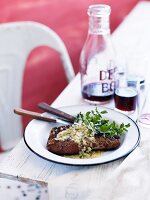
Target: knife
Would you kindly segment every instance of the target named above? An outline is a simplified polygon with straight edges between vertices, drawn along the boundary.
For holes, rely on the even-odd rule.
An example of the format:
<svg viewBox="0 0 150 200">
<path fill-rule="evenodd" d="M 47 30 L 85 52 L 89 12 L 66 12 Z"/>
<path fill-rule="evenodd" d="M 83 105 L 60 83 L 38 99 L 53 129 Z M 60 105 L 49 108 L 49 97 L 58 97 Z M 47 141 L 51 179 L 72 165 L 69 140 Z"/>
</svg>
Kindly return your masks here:
<svg viewBox="0 0 150 200">
<path fill-rule="evenodd" d="M 15 110 L 14 108 L 14 113 L 20 115 L 25 116 L 29 116 L 33 118 L 34 119 L 45 121 L 50 122 L 56 123 L 60 123 L 66 125 L 71 124 L 67 121 L 64 121 L 60 119 L 56 119 L 48 116 L 43 116 L 43 114 L 31 111 L 26 110 L 21 108 L 16 108 Z"/>
<path fill-rule="evenodd" d="M 73 123 L 75 119 L 75 117 L 69 114 L 57 109 L 50 106 L 46 103 L 44 102 L 42 102 L 38 104 L 38 107 L 45 111 L 46 111 L 61 118 L 62 120 L 65 119 L 65 121 L 68 121 Z"/>
</svg>

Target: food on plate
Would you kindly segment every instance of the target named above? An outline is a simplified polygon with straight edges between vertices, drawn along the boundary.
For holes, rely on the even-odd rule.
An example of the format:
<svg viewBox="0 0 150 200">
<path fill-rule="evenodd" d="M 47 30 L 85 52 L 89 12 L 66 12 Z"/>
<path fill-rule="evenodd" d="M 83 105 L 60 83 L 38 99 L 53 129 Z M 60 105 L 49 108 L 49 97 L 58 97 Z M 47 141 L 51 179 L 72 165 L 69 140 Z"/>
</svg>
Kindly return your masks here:
<svg viewBox="0 0 150 200">
<path fill-rule="evenodd" d="M 84 114 L 80 113 L 76 116 L 74 124 L 65 126 L 55 127 L 51 129 L 49 137 L 47 143 L 47 148 L 49 151 L 58 155 L 74 155 L 79 154 L 79 157 L 82 158 L 86 157 L 93 151 L 101 150 L 104 151 L 115 149 L 116 149 L 120 146 L 121 142 L 120 137 L 123 133 L 125 133 L 130 125 L 131 124 L 127 124 L 121 123 L 120 125 L 115 122 L 103 117 L 103 115 L 107 113 L 107 111 L 103 111 L 99 112 L 97 108 L 96 109 L 88 112 Z"/>
</svg>

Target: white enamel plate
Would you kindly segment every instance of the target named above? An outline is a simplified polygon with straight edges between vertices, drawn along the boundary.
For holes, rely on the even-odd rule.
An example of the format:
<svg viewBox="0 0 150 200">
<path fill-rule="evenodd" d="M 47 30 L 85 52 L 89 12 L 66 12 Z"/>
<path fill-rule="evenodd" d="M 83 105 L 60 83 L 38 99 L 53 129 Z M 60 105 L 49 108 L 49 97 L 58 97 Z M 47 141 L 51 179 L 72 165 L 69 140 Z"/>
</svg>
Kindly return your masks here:
<svg viewBox="0 0 150 200">
<path fill-rule="evenodd" d="M 125 115 L 117 112 L 111 109 L 103 107 L 98 107 L 98 111 L 106 110 L 109 112 L 103 116 L 106 118 L 116 121 L 119 124 L 123 122 L 125 124 L 130 123 L 130 126 L 127 133 L 123 136 L 123 140 L 119 148 L 118 149 L 105 152 L 102 152 L 102 153 L 99 157 L 86 159 L 80 159 L 68 158 L 61 156 L 59 156 L 55 154 L 48 151 L 46 147 L 47 142 L 50 131 L 52 127 L 57 126 L 62 125 L 57 123 L 57 124 L 36 120 L 32 120 L 28 125 L 25 131 L 24 138 L 24 140 L 29 149 L 39 156 L 45 159 L 56 162 L 65 164 L 76 165 L 90 165 L 107 163 L 121 158 L 126 156 L 130 153 L 136 148 L 139 143 L 140 139 L 140 132 L 138 127 L 134 121 L 132 119 Z M 90 106 L 86 105 L 88 106 L 79 106 L 65 107 L 60 109 L 72 115 L 76 115 L 80 112 L 86 113 L 88 111 L 95 109 L 95 106 Z"/>
</svg>

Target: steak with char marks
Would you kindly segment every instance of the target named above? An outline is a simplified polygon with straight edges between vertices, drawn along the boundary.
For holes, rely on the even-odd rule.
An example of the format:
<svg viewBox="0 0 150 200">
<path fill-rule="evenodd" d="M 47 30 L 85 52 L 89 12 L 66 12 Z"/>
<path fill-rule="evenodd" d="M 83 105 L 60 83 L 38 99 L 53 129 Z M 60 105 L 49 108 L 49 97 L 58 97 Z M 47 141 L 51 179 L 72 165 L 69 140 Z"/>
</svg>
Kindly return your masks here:
<svg viewBox="0 0 150 200">
<path fill-rule="evenodd" d="M 56 139 L 58 133 L 70 127 L 69 125 L 67 126 L 65 126 L 55 127 L 51 129 L 49 137 L 47 143 L 47 148 L 49 151 L 58 155 L 72 155 L 79 154 L 79 153 L 84 146 L 80 146 L 75 142 L 72 140 L 68 139 L 64 141 Z M 100 150 L 104 151 L 116 149 L 120 146 L 120 138 L 112 137 L 113 138 L 103 136 L 98 134 L 95 134 L 95 140 L 92 142 L 87 142 L 87 145 L 91 147 L 92 150 Z"/>
</svg>

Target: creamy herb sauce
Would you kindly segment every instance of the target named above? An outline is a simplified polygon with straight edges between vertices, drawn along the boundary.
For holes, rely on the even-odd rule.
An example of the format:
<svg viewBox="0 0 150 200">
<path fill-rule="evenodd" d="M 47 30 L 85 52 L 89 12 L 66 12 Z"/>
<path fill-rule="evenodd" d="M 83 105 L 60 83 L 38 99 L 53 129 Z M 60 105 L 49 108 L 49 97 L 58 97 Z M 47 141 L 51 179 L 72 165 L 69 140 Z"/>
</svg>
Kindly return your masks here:
<svg viewBox="0 0 150 200">
<path fill-rule="evenodd" d="M 79 151 L 79 158 L 83 158 L 88 157 L 93 154 L 92 151 L 91 145 L 95 140 L 94 133 L 95 135 L 95 133 L 88 129 L 86 125 L 82 123 L 83 124 L 75 124 L 70 127 L 69 128 L 58 133 L 56 138 L 54 139 L 62 141 L 69 140 L 74 141 L 77 145 L 78 143 Z"/>
<path fill-rule="evenodd" d="M 87 140 L 89 141 L 93 141 L 95 140 L 94 136 L 94 132 L 92 132 L 83 124 L 75 124 L 77 125 L 73 125 L 67 129 L 60 132 L 58 134 L 56 138 L 56 140 L 59 140 L 64 141 L 69 139 L 73 141 L 79 145 L 79 146 L 82 145 L 86 146 L 87 142 Z"/>
<path fill-rule="evenodd" d="M 88 153 L 83 157 L 81 158 L 84 159 L 90 159 L 100 157 L 103 152 L 99 150 L 97 151 L 92 151 L 89 153 Z M 81 159 L 80 155 L 79 154 L 77 155 L 66 155 L 63 157 L 76 159 Z"/>
</svg>

